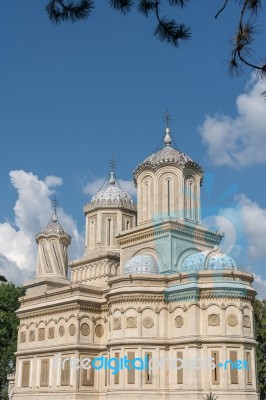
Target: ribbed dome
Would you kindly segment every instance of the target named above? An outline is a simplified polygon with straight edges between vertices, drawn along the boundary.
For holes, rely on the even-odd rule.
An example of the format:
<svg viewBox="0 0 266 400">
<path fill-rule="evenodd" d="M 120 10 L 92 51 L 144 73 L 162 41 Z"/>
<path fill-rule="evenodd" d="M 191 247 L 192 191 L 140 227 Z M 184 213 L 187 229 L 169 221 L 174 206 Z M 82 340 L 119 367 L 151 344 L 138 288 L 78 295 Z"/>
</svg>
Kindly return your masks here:
<svg viewBox="0 0 266 400">
<path fill-rule="evenodd" d="M 84 209 L 85 211 L 89 209 L 101 207 L 117 207 L 115 208 L 122 207 L 136 210 L 136 207 L 132 199 L 117 183 L 112 172 L 111 177 L 106 186 L 100 189 L 92 198 L 90 202 L 86 205 Z"/>
<path fill-rule="evenodd" d="M 49 223 L 41 232 L 36 235 L 36 237 L 37 241 L 39 237 L 42 236 L 47 236 L 54 235 L 61 236 L 65 236 L 69 238 L 70 241 L 71 239 L 72 238 L 68 234 L 62 227 L 58 219 L 56 211 L 54 210 L 52 217 Z"/>
<path fill-rule="evenodd" d="M 157 261 L 155 257 L 151 255 L 147 254 L 139 254 L 130 259 L 125 265 L 123 269 L 123 273 L 126 274 L 142 273 L 145 274 L 157 274 L 159 273 L 159 269 Z"/>
<path fill-rule="evenodd" d="M 160 165 L 167 163 L 173 164 L 184 167 L 190 165 L 198 169 L 202 174 L 204 170 L 188 156 L 184 153 L 181 152 L 177 149 L 171 147 L 171 139 L 170 132 L 169 128 L 166 128 L 166 133 L 164 141 L 166 145 L 165 147 L 157 152 L 152 154 L 145 159 L 142 163 L 138 165 L 134 172 L 134 176 L 136 176 L 142 168 L 146 167 L 150 167 L 156 169 Z"/>
<path fill-rule="evenodd" d="M 229 256 L 223 253 L 220 249 L 216 248 L 214 249 L 201 252 L 187 256 L 183 261 L 181 265 L 181 272 L 191 271 L 196 270 L 216 270 L 237 269 L 236 264 L 234 260 Z"/>
</svg>

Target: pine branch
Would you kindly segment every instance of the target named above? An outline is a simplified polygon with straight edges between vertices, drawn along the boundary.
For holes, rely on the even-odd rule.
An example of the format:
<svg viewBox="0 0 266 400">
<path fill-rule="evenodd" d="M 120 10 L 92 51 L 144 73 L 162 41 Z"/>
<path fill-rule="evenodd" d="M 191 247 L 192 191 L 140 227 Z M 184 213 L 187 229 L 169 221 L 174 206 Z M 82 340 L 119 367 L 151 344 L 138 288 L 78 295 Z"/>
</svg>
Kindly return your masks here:
<svg viewBox="0 0 266 400">
<path fill-rule="evenodd" d="M 133 5 L 133 1 L 131 0 L 110 0 L 109 2 L 110 6 L 119 11 L 123 14 L 126 14 L 132 9 Z"/>
<path fill-rule="evenodd" d="M 94 3 L 93 0 L 82 0 L 77 2 L 62 0 L 52 0 L 46 5 L 46 10 L 52 22 L 59 23 L 65 21 L 75 22 L 75 21 L 87 19 L 89 15 L 94 7 Z"/>
</svg>

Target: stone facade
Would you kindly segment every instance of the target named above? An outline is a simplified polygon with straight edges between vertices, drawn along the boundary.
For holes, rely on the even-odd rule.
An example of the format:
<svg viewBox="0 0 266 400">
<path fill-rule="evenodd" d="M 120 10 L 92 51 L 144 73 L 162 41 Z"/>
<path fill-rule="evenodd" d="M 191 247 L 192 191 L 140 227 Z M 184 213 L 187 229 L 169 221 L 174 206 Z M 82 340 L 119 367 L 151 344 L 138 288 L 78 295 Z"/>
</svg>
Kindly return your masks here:
<svg viewBox="0 0 266 400">
<path fill-rule="evenodd" d="M 55 213 L 51 225 L 37 236 L 39 251 L 36 280 L 25 284 L 27 290 L 18 313 L 20 324 L 18 335 L 16 378 L 12 391 L 13 399 L 94 399 L 184 400 L 199 400 L 211 389 L 222 400 L 258 400 L 256 370 L 256 342 L 254 338 L 254 321 L 252 304 L 255 296 L 252 274 L 237 270 L 234 261 L 217 249 L 223 235 L 208 230 L 200 225 L 200 190 L 203 174 L 202 169 L 187 156 L 172 148 L 170 132 L 167 127 L 164 148 L 146 159 L 133 173 L 138 193 L 137 208 L 130 198 L 119 186 L 113 172 L 109 181 L 84 208 L 86 223 L 86 235 L 84 256 L 70 263 L 72 271 L 71 281 L 67 280 L 67 261 L 66 250 L 71 238 L 62 229 Z M 127 358 L 129 367 L 135 363 L 135 368 L 122 368 L 116 373 L 110 368 L 85 368 L 83 363 L 103 356 L 96 366 L 113 358 L 113 365 Z M 144 360 L 151 368 L 137 369 L 136 357 Z M 235 368 L 237 360 L 245 360 L 250 368 Z M 53 261 L 47 263 L 47 253 Z"/>
</svg>

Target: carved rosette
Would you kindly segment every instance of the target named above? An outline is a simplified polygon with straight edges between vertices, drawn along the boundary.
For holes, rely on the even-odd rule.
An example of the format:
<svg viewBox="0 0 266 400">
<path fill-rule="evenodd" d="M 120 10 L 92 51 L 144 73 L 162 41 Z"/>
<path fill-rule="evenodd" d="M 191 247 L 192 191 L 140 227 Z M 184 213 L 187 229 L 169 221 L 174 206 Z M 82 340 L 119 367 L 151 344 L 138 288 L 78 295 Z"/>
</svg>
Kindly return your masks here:
<svg viewBox="0 0 266 400">
<path fill-rule="evenodd" d="M 251 321 L 249 316 L 247 315 L 246 314 L 243 318 L 243 327 L 248 328 L 252 327 L 251 326 Z"/>
<path fill-rule="evenodd" d="M 220 324 L 220 318 L 218 314 L 210 314 L 208 318 L 208 324 L 212 326 L 216 326 Z"/>
<path fill-rule="evenodd" d="M 121 317 L 117 317 L 113 319 L 113 328 L 114 330 L 118 330 L 121 329 Z"/>
<path fill-rule="evenodd" d="M 88 324 L 87 323 L 83 323 L 80 328 L 80 333 L 84 336 L 88 336 L 90 332 L 90 328 Z"/>
<path fill-rule="evenodd" d="M 64 326 L 61 325 L 59 328 L 59 333 L 60 337 L 63 337 L 65 333 L 65 329 Z"/>
<path fill-rule="evenodd" d="M 184 320 L 182 316 L 178 315 L 177 317 L 176 315 L 175 321 L 175 325 L 177 328 L 181 328 L 183 326 L 184 322 Z"/>
<path fill-rule="evenodd" d="M 153 318 L 149 317 L 145 317 L 143 320 L 143 326 L 148 329 L 152 328 L 154 326 L 154 322 Z"/>
<path fill-rule="evenodd" d="M 227 317 L 227 323 L 228 325 L 233 327 L 237 325 L 238 323 L 238 319 L 236 315 L 234 314 L 229 314 Z"/>
<path fill-rule="evenodd" d="M 129 328 L 135 328 L 137 325 L 137 318 L 135 317 L 128 317 L 126 320 L 126 327 Z"/>
<path fill-rule="evenodd" d="M 99 325 L 96 325 L 95 329 L 95 333 L 97 337 L 101 338 L 104 334 L 104 329 L 102 325 L 101 324 L 97 324 Z"/>
<path fill-rule="evenodd" d="M 70 336 L 71 336 L 75 335 L 76 331 L 76 327 L 75 324 L 71 324 L 69 327 L 69 332 Z"/>
</svg>

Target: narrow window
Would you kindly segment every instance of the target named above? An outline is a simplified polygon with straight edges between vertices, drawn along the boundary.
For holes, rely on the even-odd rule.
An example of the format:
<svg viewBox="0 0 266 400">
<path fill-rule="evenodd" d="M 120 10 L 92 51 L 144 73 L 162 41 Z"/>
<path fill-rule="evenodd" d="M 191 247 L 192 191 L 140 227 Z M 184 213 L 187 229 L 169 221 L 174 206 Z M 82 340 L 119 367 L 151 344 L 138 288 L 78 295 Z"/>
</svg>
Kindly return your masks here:
<svg viewBox="0 0 266 400">
<path fill-rule="evenodd" d="M 215 364 L 215 368 L 213 369 L 212 370 L 212 384 L 214 385 L 218 385 L 220 384 L 219 367 L 218 369 L 219 359 L 219 352 L 217 351 L 212 351 L 211 353 L 211 357 L 214 364 Z"/>
<path fill-rule="evenodd" d="M 149 369 L 145 369 L 145 383 L 150 384 L 152 383 L 152 370 L 148 368 Z M 149 363 L 152 358 L 152 353 L 150 352 L 146 353 L 145 354 L 145 358 L 147 359 L 147 363 L 149 367 Z"/>
<path fill-rule="evenodd" d="M 48 387 L 49 383 L 49 359 L 43 359 L 45 360 L 41 360 L 41 364 L 40 381 L 40 386 L 43 387 Z"/>
<path fill-rule="evenodd" d="M 60 269 L 60 264 L 58 258 L 55 247 L 54 243 L 53 245 L 52 245 L 55 257 L 57 262 L 58 268 L 60 271 L 61 267 Z"/>
<path fill-rule="evenodd" d="M 249 351 L 247 352 L 246 353 L 246 360 L 248 364 L 247 363 L 247 368 L 249 369 L 245 369 L 246 373 L 246 382 L 248 385 L 252 384 L 252 374 L 251 370 L 252 372 L 251 361 L 251 352 Z"/>
<path fill-rule="evenodd" d="M 108 219 L 108 223 L 107 234 L 107 245 L 109 248 L 111 241 L 111 219 Z"/>
<path fill-rule="evenodd" d="M 84 386 L 94 386 L 94 368 L 90 367 L 92 368 L 81 368 L 81 385 Z M 87 357 L 91 359 L 92 361 L 93 359 L 94 358 L 89 357 Z M 88 358 L 86 357 L 85 357 L 83 358 Z"/>
<path fill-rule="evenodd" d="M 132 363 L 131 361 L 129 364 L 130 369 L 127 370 L 127 383 L 130 384 L 135 384 L 135 368 L 133 368 Z M 129 361 L 135 359 L 135 352 L 128 352 L 128 353 L 127 357 Z"/>
<path fill-rule="evenodd" d="M 183 384 L 183 367 L 182 362 L 183 364 L 183 353 L 182 351 L 178 351 L 177 354 L 177 384 Z M 180 367 L 182 366 L 182 368 Z"/>
<path fill-rule="evenodd" d="M 119 372 L 117 372 L 114 376 L 114 384 L 119 384 Z M 118 361 L 117 364 L 119 364 L 119 353 L 115 353 L 114 356 Z"/>
<path fill-rule="evenodd" d="M 23 361 L 22 368 L 22 379 L 21 386 L 23 387 L 27 387 L 29 386 L 30 368 L 30 361 Z"/>
<path fill-rule="evenodd" d="M 237 351 L 230 351 L 230 360 L 232 363 L 230 365 L 230 380 L 231 384 L 238 384 L 238 371 L 232 364 L 236 362 L 237 360 Z"/>
<path fill-rule="evenodd" d="M 62 361 L 61 379 L 61 384 L 62 386 L 66 386 L 70 385 L 70 362 L 69 358 L 63 358 Z"/>
<path fill-rule="evenodd" d="M 131 221 L 127 220 L 126 227 L 126 229 L 129 229 L 130 227 L 130 222 Z"/>
<path fill-rule="evenodd" d="M 167 180 L 167 213 L 169 217 L 170 215 L 170 199 L 171 193 L 170 180 Z"/>
</svg>

